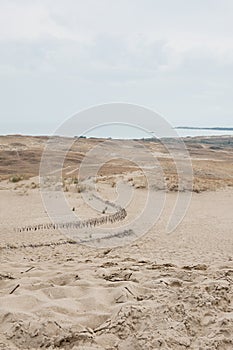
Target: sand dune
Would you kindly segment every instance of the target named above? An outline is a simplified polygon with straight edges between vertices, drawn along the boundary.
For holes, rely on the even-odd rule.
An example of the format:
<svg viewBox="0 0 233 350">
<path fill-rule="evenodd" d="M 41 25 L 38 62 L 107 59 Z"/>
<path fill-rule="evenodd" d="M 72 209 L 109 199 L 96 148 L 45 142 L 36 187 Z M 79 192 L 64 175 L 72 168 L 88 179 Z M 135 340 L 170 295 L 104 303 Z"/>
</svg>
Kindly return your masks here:
<svg viewBox="0 0 233 350">
<path fill-rule="evenodd" d="M 172 234 L 167 234 L 166 226 L 177 197 L 175 192 L 169 190 L 163 212 L 157 223 L 144 235 L 129 243 L 123 241 L 122 235 L 118 237 L 119 246 L 104 248 L 90 247 L 79 244 L 67 233 L 63 233 L 56 229 L 41 229 L 27 232 L 13 231 L 18 227 L 48 223 L 49 219 L 41 199 L 37 177 L 20 180 L 15 183 L 8 179 L 11 173 L 0 182 L 0 349 L 52 349 L 95 350 L 188 349 L 198 350 L 205 349 L 229 350 L 233 348 L 233 231 L 232 212 L 233 194 L 232 187 L 227 185 L 226 179 L 231 180 L 232 169 L 231 152 L 224 148 L 220 155 L 212 152 L 208 145 L 193 142 L 191 147 L 196 174 L 206 187 L 206 192 L 194 193 L 187 213 L 182 222 Z M 100 192 L 109 202 L 116 199 L 115 184 L 119 179 L 134 189 L 134 200 L 126 205 L 127 215 L 120 224 L 127 224 L 138 214 L 145 201 L 147 189 L 141 174 L 131 168 L 123 167 L 115 163 L 115 174 L 110 174 L 111 166 L 107 167 L 96 181 Z M 96 211 L 82 200 L 82 194 L 77 183 L 68 177 L 64 185 L 67 203 L 84 220 L 97 216 Z M 27 144 L 28 140 L 22 139 L 21 145 L 15 144 L 16 139 L 12 138 L 13 147 L 24 149 L 38 147 L 46 140 L 30 138 L 31 145 Z M 112 208 L 105 208 L 106 203 L 102 202 L 97 217 L 112 213 Z M 118 226 L 120 222 L 104 224 L 107 231 Z M 10 144 L 3 142 L 2 147 L 6 152 Z M 89 144 L 84 141 L 83 147 L 88 149 Z M 213 179 L 215 185 L 210 189 L 210 183 Z M 227 153 L 219 166 L 220 158 Z M 94 186 L 90 179 L 87 186 Z M 166 161 L 171 176 L 174 176 Z M 216 187 L 216 181 L 221 181 L 220 185 Z M 200 160 L 208 157 L 208 162 Z"/>
<path fill-rule="evenodd" d="M 165 223 L 175 197 L 170 193 L 165 212 L 156 226 L 145 236 L 130 245 L 111 249 L 96 249 L 70 243 L 56 231 L 25 234 L 23 238 L 15 236 L 10 229 L 1 229 L 0 324 L 0 349 L 37 349 L 41 348 L 80 349 L 231 349 L 233 344 L 233 252 L 232 209 L 233 192 L 228 190 L 194 195 L 191 206 L 181 226 L 171 235 L 165 234 Z M 7 194 L 8 202 L 1 193 L 5 209 L 1 214 L 2 223 L 4 218 L 6 226 L 18 206 L 20 201 L 24 202 L 25 212 L 30 208 L 31 218 L 43 211 L 38 194 L 31 192 L 25 197 L 16 193 Z M 29 247 L 32 242 L 35 246 Z"/>
</svg>

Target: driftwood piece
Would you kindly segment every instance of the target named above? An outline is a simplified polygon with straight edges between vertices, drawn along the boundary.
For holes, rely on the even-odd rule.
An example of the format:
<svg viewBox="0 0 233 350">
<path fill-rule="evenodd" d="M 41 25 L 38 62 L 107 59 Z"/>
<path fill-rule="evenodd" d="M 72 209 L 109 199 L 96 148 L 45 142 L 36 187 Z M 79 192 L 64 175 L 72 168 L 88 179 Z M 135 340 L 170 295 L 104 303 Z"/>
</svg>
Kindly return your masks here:
<svg viewBox="0 0 233 350">
<path fill-rule="evenodd" d="M 33 269 L 35 268 L 33 267 L 31 267 L 26 270 L 25 271 L 21 271 L 21 275 L 23 273 L 26 273 L 32 270 Z"/>
<path fill-rule="evenodd" d="M 11 290 L 9 294 L 13 294 L 16 290 L 17 289 L 20 287 L 20 284 L 17 285 Z"/>
</svg>

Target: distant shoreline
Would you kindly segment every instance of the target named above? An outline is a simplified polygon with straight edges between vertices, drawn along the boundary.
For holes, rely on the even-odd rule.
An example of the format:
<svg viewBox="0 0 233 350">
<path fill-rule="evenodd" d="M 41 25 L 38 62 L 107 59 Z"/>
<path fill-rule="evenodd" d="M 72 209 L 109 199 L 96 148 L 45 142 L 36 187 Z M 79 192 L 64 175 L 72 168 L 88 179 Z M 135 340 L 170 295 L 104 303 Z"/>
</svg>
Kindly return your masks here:
<svg viewBox="0 0 233 350">
<path fill-rule="evenodd" d="M 17 134 L 11 133 L 13 134 L 0 134 L 0 138 L 10 137 L 21 138 L 37 138 L 41 139 L 60 138 L 91 140 L 123 140 L 128 141 L 126 140 L 142 141 L 165 139 L 174 139 L 179 138 L 186 139 L 194 138 L 192 139 L 199 138 L 207 138 L 205 139 L 214 138 L 227 138 L 225 137 L 233 138 L 232 134 L 206 134 L 188 135 L 190 134 L 184 135 L 178 135 L 169 136 L 153 137 L 135 138 L 131 137 L 131 138 L 110 137 L 88 136 L 83 135 L 79 136 L 76 135 L 72 136 L 67 136 L 55 134 L 54 135 L 44 134 L 32 135 L 34 134 Z M 176 127 L 173 129 L 186 130 L 203 130 L 228 131 L 233 131 L 233 128 L 212 128 L 180 127 Z"/>
<path fill-rule="evenodd" d="M 178 129 L 191 130 L 207 130 L 224 131 L 233 131 L 233 127 L 197 127 L 181 126 L 177 126 L 179 127 L 175 127 L 174 129 Z"/>
</svg>

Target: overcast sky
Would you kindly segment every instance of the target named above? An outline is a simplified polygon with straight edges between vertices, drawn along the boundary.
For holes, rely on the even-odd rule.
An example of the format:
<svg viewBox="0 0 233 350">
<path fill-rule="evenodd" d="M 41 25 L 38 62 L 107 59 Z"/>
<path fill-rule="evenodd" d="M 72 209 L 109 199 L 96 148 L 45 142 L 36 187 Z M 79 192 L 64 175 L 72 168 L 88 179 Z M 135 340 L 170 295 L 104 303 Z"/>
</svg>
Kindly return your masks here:
<svg viewBox="0 0 233 350">
<path fill-rule="evenodd" d="M 129 102 L 149 107 L 162 114 L 172 125 L 211 126 L 233 126 L 233 0 L 228 0 L 0 0 L 0 116 L 2 133 L 50 133 L 69 116 L 86 107 L 108 102 Z"/>
</svg>

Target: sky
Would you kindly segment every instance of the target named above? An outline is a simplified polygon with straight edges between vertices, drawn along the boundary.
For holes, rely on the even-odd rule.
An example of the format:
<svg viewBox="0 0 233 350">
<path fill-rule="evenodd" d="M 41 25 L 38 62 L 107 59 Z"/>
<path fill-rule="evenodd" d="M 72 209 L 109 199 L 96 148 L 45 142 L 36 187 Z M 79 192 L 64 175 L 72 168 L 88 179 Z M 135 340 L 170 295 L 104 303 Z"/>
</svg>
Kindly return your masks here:
<svg viewBox="0 0 233 350">
<path fill-rule="evenodd" d="M 113 102 L 125 102 L 147 107 L 161 114 L 173 126 L 187 125 L 192 126 L 233 126 L 233 0 L 64 0 L 0 0 L 0 114 L 1 128 L 0 133 L 50 134 L 69 117 L 81 110 L 99 104 Z"/>
</svg>

